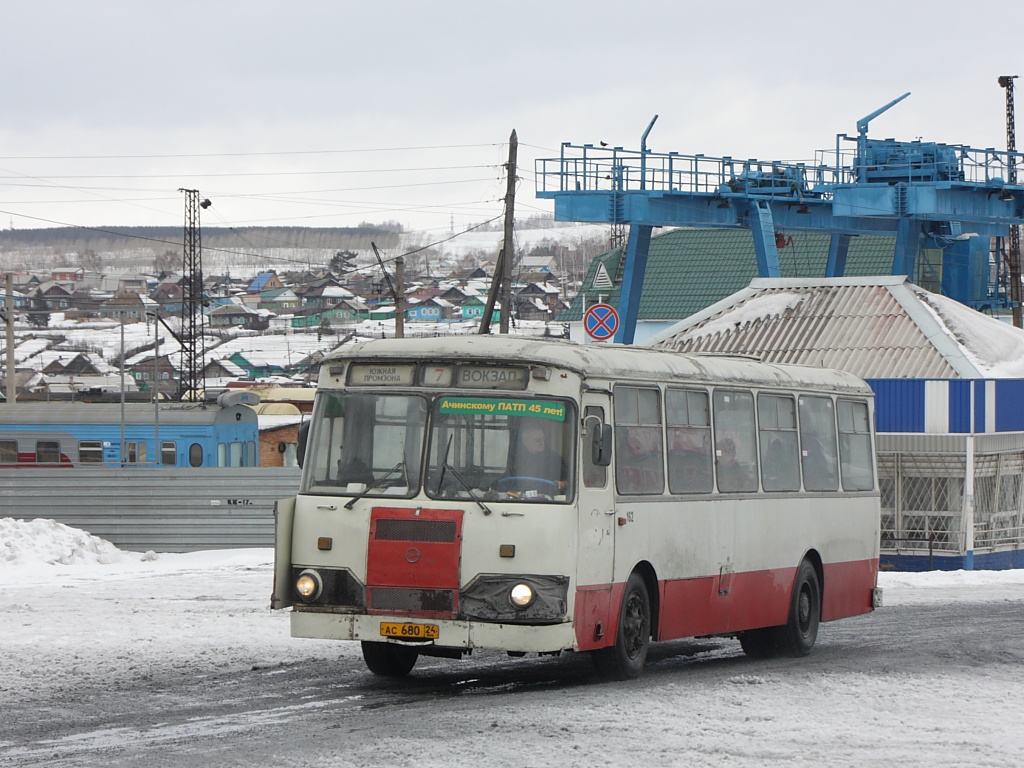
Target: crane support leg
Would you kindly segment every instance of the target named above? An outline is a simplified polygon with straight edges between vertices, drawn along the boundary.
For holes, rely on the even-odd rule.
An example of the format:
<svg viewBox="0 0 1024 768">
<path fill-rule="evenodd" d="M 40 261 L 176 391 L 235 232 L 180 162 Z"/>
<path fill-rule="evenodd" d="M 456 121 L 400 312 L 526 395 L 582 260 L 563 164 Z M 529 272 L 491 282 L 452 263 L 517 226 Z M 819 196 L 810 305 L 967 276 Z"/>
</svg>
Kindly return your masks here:
<svg viewBox="0 0 1024 768">
<path fill-rule="evenodd" d="M 778 252 L 776 244 L 772 212 L 768 201 L 762 200 L 752 200 L 750 203 L 749 220 L 753 235 L 759 277 L 781 277 Z"/>
<path fill-rule="evenodd" d="M 848 253 L 851 236 L 848 234 L 831 233 L 826 270 L 826 277 L 843 277 L 845 273 L 846 262 Z"/>
<path fill-rule="evenodd" d="M 619 306 L 620 324 L 614 338 L 615 343 L 633 344 L 647 261 L 653 226 L 631 223 L 624 256 L 625 260 Z"/>
<path fill-rule="evenodd" d="M 915 264 L 922 227 L 920 221 L 907 217 L 901 217 L 898 223 L 895 250 L 892 271 L 892 275 L 906 275 L 913 281 L 915 272 Z"/>
</svg>

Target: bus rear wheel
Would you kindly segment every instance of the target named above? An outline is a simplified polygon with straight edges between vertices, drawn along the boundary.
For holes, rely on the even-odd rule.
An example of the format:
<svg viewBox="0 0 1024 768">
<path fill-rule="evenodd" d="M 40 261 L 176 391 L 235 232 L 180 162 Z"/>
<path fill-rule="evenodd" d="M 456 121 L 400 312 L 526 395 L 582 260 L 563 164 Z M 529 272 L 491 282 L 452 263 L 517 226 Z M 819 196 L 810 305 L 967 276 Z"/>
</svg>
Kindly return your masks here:
<svg viewBox="0 0 1024 768">
<path fill-rule="evenodd" d="M 387 643 L 363 641 L 361 644 L 364 661 L 367 667 L 373 674 L 384 677 L 405 677 L 415 665 L 419 655 L 417 651 L 408 647 Z"/>
<path fill-rule="evenodd" d="M 821 591 L 817 571 L 809 561 L 804 560 L 798 570 L 791 599 L 788 621 L 785 625 L 746 631 L 740 634 L 739 639 L 745 654 L 753 658 L 771 658 L 779 656 L 800 657 L 808 655 L 815 644 L 821 613 Z"/>
<path fill-rule="evenodd" d="M 620 611 L 615 645 L 592 651 L 592 660 L 597 673 L 603 677 L 616 680 L 634 679 L 640 675 L 645 663 L 650 643 L 651 621 L 650 599 L 645 582 L 639 574 L 633 573 L 628 579 Z"/>
</svg>

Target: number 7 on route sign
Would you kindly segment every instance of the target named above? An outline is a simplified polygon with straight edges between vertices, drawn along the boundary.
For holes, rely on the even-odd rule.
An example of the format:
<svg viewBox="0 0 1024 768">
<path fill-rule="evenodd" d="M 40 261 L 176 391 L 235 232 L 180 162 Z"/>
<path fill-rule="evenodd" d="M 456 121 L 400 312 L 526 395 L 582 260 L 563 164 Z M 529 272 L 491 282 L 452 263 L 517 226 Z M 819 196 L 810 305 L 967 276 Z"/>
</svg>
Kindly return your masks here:
<svg viewBox="0 0 1024 768">
<path fill-rule="evenodd" d="M 607 304 L 600 303 L 592 306 L 587 310 L 584 316 L 584 326 L 587 334 L 592 338 L 599 341 L 606 341 L 614 336 L 619 326 L 619 316 L 615 308 Z"/>
</svg>

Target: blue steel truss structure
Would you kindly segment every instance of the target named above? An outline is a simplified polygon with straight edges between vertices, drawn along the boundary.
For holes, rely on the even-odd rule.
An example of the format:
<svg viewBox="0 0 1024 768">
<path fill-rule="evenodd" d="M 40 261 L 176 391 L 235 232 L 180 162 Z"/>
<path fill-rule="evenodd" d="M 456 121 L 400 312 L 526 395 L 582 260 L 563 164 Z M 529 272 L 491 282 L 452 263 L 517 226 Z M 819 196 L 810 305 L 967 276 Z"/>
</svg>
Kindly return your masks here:
<svg viewBox="0 0 1024 768">
<path fill-rule="evenodd" d="M 1010 226 L 1024 224 L 1024 186 L 1008 183 L 1024 154 L 915 140 L 871 139 L 866 135 L 870 121 L 908 96 L 908 92 L 857 122 L 857 136 L 838 135 L 834 150 L 818 151 L 813 164 L 650 152 L 646 147 L 647 127 L 639 150 L 564 143 L 558 158 L 536 160 L 536 196 L 555 200 L 555 220 L 628 225 L 619 313 L 622 321 L 614 341 L 632 344 L 653 227 L 703 226 L 748 227 L 752 232 L 759 276 L 781 276 L 775 235 L 777 230 L 827 231 L 831 236 L 825 276 L 843 276 L 850 239 L 861 234 L 895 234 L 892 274 L 903 274 L 975 309 L 1010 306 L 1005 255 L 1000 248 L 991 249 L 991 238 L 1006 238 Z"/>
</svg>

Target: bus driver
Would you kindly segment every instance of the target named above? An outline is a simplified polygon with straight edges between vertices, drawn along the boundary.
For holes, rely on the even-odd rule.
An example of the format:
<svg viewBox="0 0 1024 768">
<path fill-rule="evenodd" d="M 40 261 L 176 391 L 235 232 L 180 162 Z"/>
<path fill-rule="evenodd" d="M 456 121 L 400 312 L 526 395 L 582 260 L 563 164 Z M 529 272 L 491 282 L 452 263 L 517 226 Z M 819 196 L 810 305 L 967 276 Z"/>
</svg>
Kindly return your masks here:
<svg viewBox="0 0 1024 768">
<path fill-rule="evenodd" d="M 549 448 L 547 444 L 547 434 L 542 424 L 531 420 L 522 424 L 518 432 L 515 452 L 510 469 L 510 474 L 517 477 L 538 478 L 558 485 L 558 491 L 564 491 L 566 484 L 566 467 L 563 457 L 556 451 Z"/>
</svg>

